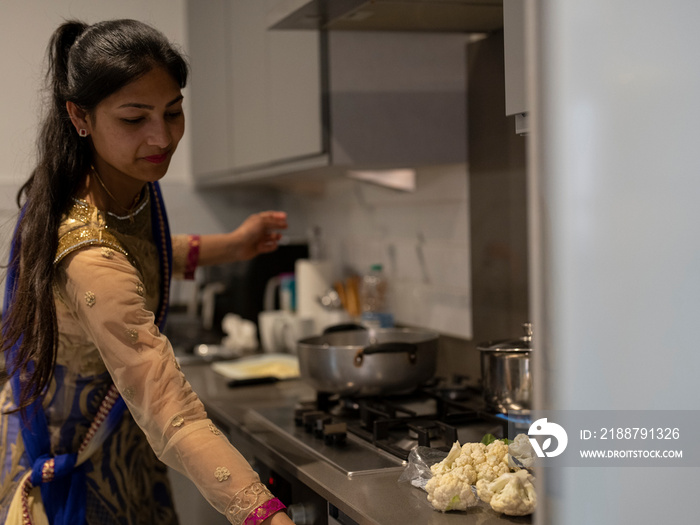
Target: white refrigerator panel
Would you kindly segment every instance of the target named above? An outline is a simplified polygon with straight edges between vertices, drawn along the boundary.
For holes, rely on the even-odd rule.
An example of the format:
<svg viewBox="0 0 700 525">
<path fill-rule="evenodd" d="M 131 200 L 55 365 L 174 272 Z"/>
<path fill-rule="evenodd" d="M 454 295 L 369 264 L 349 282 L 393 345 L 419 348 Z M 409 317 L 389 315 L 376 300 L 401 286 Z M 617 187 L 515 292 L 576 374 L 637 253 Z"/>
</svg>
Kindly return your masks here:
<svg viewBox="0 0 700 525">
<path fill-rule="evenodd" d="M 529 84 L 531 96 L 530 190 L 533 303 L 536 336 L 541 350 L 536 361 L 538 404 L 541 408 L 564 410 L 688 410 L 700 410 L 698 331 L 700 312 L 700 150 L 698 127 L 700 120 L 700 30 L 700 2 L 679 0 L 660 2 L 633 0 L 536 0 L 528 8 Z M 536 521 L 549 524 L 686 523 L 699 513 L 695 493 L 699 468 L 586 468 L 544 469 L 546 503 Z"/>
</svg>

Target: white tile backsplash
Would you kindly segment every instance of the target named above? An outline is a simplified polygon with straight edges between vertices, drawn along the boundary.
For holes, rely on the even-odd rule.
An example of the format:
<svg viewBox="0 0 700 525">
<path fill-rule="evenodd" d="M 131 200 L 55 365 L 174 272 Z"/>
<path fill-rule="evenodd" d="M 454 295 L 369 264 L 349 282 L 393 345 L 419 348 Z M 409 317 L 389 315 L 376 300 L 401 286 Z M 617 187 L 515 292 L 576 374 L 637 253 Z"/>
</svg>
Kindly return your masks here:
<svg viewBox="0 0 700 525">
<path fill-rule="evenodd" d="M 472 336 L 471 285 L 468 201 L 468 176 L 465 164 L 417 169 L 417 191 L 409 193 L 389 189 L 363 182 L 342 178 L 330 178 L 323 197 L 286 196 L 283 207 L 288 210 L 292 226 L 296 220 L 308 227 L 321 227 L 327 255 L 334 263 L 335 278 L 340 279 L 352 273 L 359 274 L 368 270 L 371 264 L 381 263 L 389 280 L 390 290 L 389 303 L 397 321 L 402 324 L 433 329 L 445 334 L 468 339 Z"/>
</svg>

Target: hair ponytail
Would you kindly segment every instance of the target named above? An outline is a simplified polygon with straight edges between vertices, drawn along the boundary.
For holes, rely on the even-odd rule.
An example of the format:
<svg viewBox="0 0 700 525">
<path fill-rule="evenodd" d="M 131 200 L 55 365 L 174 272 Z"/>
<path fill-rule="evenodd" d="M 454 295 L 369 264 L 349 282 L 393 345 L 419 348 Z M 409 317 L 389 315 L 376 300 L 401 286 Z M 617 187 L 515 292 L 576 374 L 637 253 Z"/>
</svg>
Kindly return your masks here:
<svg viewBox="0 0 700 525">
<path fill-rule="evenodd" d="M 21 248 L 15 254 L 19 272 L 11 306 L 3 315 L 3 353 L 17 345 L 14 359 L 6 364 L 9 374 L 23 373 L 23 378 L 18 409 L 24 409 L 41 396 L 51 380 L 55 364 L 58 331 L 53 293 L 54 273 L 53 263 L 58 243 L 58 228 L 92 162 L 92 151 L 89 140 L 78 136 L 67 113 L 66 102 L 71 101 L 90 115 L 102 100 L 155 67 L 164 67 L 182 88 L 186 84 L 188 68 L 184 59 L 160 32 L 145 24 L 132 20 L 114 20 L 88 26 L 80 21 L 66 21 L 53 33 L 47 51 L 47 65 L 46 87 L 49 98 L 37 143 L 37 165 L 17 195 L 18 205 L 25 207 L 16 231 Z"/>
<path fill-rule="evenodd" d="M 82 22 L 74 21 L 70 21 L 61 25 L 54 33 L 50 41 L 48 49 L 48 64 L 47 79 L 53 88 L 54 100 L 62 100 L 65 95 L 68 79 L 68 65 L 70 49 L 78 38 L 85 30 L 88 26 Z"/>
</svg>

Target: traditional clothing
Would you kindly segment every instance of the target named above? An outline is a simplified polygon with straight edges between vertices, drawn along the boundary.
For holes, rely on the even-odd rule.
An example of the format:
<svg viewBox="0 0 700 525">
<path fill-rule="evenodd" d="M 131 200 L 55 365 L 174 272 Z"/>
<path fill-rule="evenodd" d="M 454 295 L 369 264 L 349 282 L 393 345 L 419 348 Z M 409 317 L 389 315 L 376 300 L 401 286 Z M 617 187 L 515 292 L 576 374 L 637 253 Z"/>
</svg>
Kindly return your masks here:
<svg viewBox="0 0 700 525">
<path fill-rule="evenodd" d="M 56 367 L 46 395 L 30 409 L 31 425 L 23 425 L 19 414 L 3 415 L 0 420 L 0 460 L 4 461 L 0 481 L 0 523 L 5 519 L 10 503 L 19 490 L 31 495 L 31 486 L 40 487 L 43 504 L 51 523 L 100 525 L 177 524 L 164 463 L 190 477 L 211 504 L 237 524 L 264 517 L 281 508 L 244 459 L 213 424 L 180 369 L 169 342 L 160 332 L 166 318 L 170 275 L 191 273 L 198 244 L 180 236 L 171 241 L 158 183 L 150 184 L 135 212 L 123 217 L 101 211 L 78 199 L 60 225 L 54 293 L 59 333 Z M 14 375 L 0 394 L 0 407 L 4 410 L 16 406 L 20 378 Z M 6 298 L 11 308 L 14 274 L 10 269 Z"/>
</svg>

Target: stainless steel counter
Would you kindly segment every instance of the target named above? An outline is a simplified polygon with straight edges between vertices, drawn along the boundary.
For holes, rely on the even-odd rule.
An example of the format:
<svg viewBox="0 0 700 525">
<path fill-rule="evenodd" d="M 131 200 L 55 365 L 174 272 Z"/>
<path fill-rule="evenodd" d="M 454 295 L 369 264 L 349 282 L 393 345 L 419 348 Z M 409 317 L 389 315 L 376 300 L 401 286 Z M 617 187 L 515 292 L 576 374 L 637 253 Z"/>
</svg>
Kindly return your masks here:
<svg viewBox="0 0 700 525">
<path fill-rule="evenodd" d="M 497 525 L 511 523 L 531 523 L 531 517 L 513 518 L 498 514 L 482 503 L 466 512 L 441 513 L 433 510 L 426 498 L 426 492 L 398 480 L 402 469 L 391 469 L 385 472 L 348 476 L 309 451 L 284 439 L 261 424 L 255 416 L 255 410 L 289 406 L 290 412 L 299 401 L 315 399 L 315 391 L 299 380 L 283 381 L 270 385 L 228 388 L 226 379 L 210 369 L 206 364 L 183 366 L 183 371 L 205 405 L 210 416 L 229 436 L 235 446 L 250 460 L 254 458 L 282 469 L 285 475 L 293 476 L 360 525 L 393 525 L 399 523 L 437 525 Z"/>
</svg>

